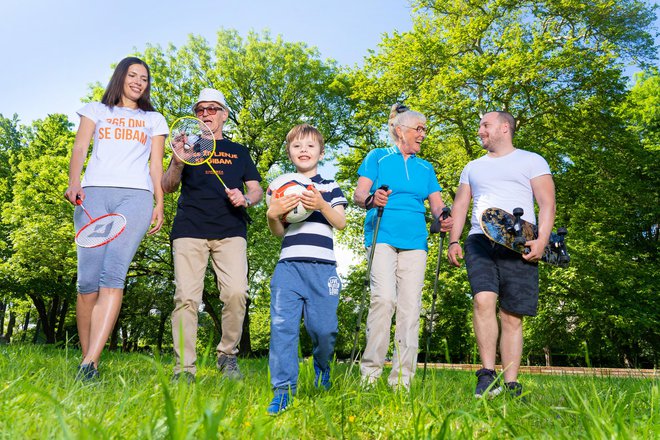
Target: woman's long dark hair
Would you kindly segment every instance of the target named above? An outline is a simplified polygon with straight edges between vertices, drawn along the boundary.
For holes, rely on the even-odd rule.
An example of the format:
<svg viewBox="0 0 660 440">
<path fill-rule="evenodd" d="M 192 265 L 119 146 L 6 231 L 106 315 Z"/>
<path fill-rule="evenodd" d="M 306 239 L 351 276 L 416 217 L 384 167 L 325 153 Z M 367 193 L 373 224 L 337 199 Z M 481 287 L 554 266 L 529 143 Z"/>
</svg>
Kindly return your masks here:
<svg viewBox="0 0 660 440">
<path fill-rule="evenodd" d="M 146 68 L 148 75 L 148 81 L 146 89 L 137 101 L 138 108 L 145 111 L 155 111 L 150 101 L 150 93 L 151 79 L 150 70 L 147 64 L 137 57 L 126 57 L 119 62 L 107 86 L 101 102 L 111 108 L 120 103 L 122 97 L 124 82 L 130 66 L 136 64 L 141 64 Z"/>
</svg>

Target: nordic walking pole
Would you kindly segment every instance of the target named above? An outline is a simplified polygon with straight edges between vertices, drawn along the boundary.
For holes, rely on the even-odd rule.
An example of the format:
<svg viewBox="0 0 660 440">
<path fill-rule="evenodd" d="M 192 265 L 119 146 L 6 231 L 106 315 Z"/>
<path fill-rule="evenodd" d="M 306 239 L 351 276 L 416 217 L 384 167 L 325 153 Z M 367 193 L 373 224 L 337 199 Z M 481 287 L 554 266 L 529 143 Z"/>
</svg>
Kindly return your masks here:
<svg viewBox="0 0 660 440">
<path fill-rule="evenodd" d="M 377 222 L 373 234 L 372 245 L 369 252 L 366 276 L 364 282 L 364 292 L 360 301 L 354 336 L 354 341 L 350 357 L 351 361 L 351 369 L 356 359 L 356 351 L 358 343 L 365 298 L 366 298 L 370 280 L 371 268 L 375 251 L 376 243 L 381 220 L 383 214 L 384 208 L 379 206 L 377 209 Z M 389 185 L 383 185 L 378 189 L 388 191 L 389 189 Z"/>
<path fill-rule="evenodd" d="M 427 336 L 426 341 L 426 345 L 424 365 L 422 381 L 424 382 L 426 375 L 427 366 L 430 347 L 430 341 L 432 334 L 433 328 L 434 312 L 437 295 L 437 289 L 441 259 L 443 250 L 443 242 L 447 232 L 440 232 L 439 246 L 438 249 L 438 256 L 435 274 L 432 301 L 432 306 L 430 316 Z M 450 214 L 450 209 L 447 207 L 443 207 L 441 215 L 438 219 L 438 226 L 441 220 L 445 220 Z M 433 225 L 431 226 L 431 232 L 439 232 L 434 230 Z"/>
</svg>

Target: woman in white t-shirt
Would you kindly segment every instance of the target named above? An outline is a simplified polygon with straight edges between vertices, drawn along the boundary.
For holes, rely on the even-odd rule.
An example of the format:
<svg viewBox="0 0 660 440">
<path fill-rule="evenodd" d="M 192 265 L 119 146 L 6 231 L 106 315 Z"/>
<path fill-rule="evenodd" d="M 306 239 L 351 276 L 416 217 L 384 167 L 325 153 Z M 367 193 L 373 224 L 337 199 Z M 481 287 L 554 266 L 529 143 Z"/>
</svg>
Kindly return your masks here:
<svg viewBox="0 0 660 440">
<path fill-rule="evenodd" d="M 77 197 L 84 201 L 85 208 L 94 218 L 109 213 L 120 213 L 128 220 L 124 232 L 108 244 L 95 248 L 78 248 L 78 293 L 76 311 L 78 331 L 83 358 L 76 376 L 83 381 L 99 377 L 97 368 L 101 353 L 119 315 L 128 268 L 145 233 L 154 234 L 160 229 L 163 222 L 163 194 L 160 182 L 163 171 L 162 163 L 168 127 L 163 116 L 154 110 L 150 102 L 151 79 L 149 69 L 145 62 L 135 57 L 127 57 L 118 64 L 100 102 L 89 103 L 78 111 L 81 121 L 75 140 L 69 170 L 69 185 L 64 196 L 75 206 Z M 78 231 L 89 220 L 78 205 L 74 214 L 74 225 Z M 92 138 L 93 148 L 81 183 L 80 177 Z"/>
</svg>

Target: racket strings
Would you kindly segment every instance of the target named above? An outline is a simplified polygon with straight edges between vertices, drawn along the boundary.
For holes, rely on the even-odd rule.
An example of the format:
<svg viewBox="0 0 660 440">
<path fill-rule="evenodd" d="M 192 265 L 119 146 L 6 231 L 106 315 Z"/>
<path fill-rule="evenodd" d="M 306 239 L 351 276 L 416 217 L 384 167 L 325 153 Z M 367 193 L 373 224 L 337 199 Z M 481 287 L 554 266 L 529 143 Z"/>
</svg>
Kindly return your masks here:
<svg viewBox="0 0 660 440">
<path fill-rule="evenodd" d="M 171 126 L 170 145 L 175 155 L 183 162 L 190 165 L 198 165 L 208 161 L 214 153 L 215 147 L 215 142 L 213 134 L 209 127 L 199 119 L 191 117 L 184 117 L 179 119 Z"/>
<path fill-rule="evenodd" d="M 121 234 L 125 228 L 126 224 L 126 220 L 124 216 L 120 214 L 109 214 L 95 219 L 82 227 L 78 232 L 76 236 L 76 243 L 81 247 L 89 248 L 94 247 L 98 247 L 111 241 Z"/>
</svg>

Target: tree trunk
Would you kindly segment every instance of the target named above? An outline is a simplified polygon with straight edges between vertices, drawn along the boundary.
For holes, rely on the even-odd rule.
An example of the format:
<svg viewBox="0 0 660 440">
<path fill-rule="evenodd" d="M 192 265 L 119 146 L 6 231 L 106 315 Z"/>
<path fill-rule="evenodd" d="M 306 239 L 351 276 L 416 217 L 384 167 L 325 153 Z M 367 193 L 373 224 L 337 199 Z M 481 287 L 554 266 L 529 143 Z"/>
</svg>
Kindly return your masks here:
<svg viewBox="0 0 660 440">
<path fill-rule="evenodd" d="M 543 347 L 543 348 L 545 359 L 545 363 L 546 367 L 548 367 L 552 366 L 552 361 L 550 347 L 546 346 Z"/>
<path fill-rule="evenodd" d="M 109 350 L 113 351 L 117 351 L 118 343 L 119 331 L 121 327 L 122 316 L 120 314 L 116 322 L 111 334 Z"/>
<path fill-rule="evenodd" d="M 49 320 L 49 313 L 46 308 L 46 306 L 41 296 L 30 293 L 28 295 L 31 299 L 37 311 L 39 318 L 42 322 L 43 330 L 46 336 L 46 343 L 55 343 L 54 327 Z M 57 296 L 53 298 L 53 303 L 50 304 L 52 309 L 52 304 L 59 300 Z"/>
<path fill-rule="evenodd" d="M 167 314 L 161 312 L 159 325 L 157 337 L 157 348 L 159 352 L 162 352 L 162 347 L 164 335 L 165 325 L 168 317 Z"/>
<path fill-rule="evenodd" d="M 46 335 L 47 343 L 56 343 L 56 325 L 58 318 L 58 313 L 60 309 L 61 299 L 60 295 L 55 295 L 52 300 L 50 306 L 47 322 L 44 322 L 44 332 Z M 50 331 L 46 332 L 47 327 Z"/>
<path fill-rule="evenodd" d="M 130 347 L 129 336 L 126 327 L 122 325 L 121 327 L 122 343 L 122 352 L 128 352 L 130 351 Z"/>
<path fill-rule="evenodd" d="M 22 336 L 21 341 L 24 342 L 30 319 L 30 310 L 28 310 L 25 315 L 25 317 L 23 327 L 23 332 Z"/>
<path fill-rule="evenodd" d="M 244 355 L 248 355 L 252 354 L 251 342 L 250 331 L 250 319 L 249 310 L 251 302 L 251 299 L 248 297 L 246 301 L 245 317 L 244 318 L 240 343 L 240 350 Z"/>
<path fill-rule="evenodd" d="M 7 343 L 10 343 L 12 338 L 15 325 L 16 321 L 16 315 L 13 310 L 10 310 L 9 315 L 9 320 L 7 326 L 7 330 L 5 334 L 5 338 Z"/>
<path fill-rule="evenodd" d="M 4 335 L 4 322 L 6 310 L 6 303 L 4 302 L 0 302 L 0 335 Z"/>
<path fill-rule="evenodd" d="M 69 304 L 69 299 L 65 298 L 60 309 L 59 317 L 57 326 L 56 337 L 58 341 L 63 341 L 65 338 L 65 326 L 66 316 L 68 312 Z"/>
<path fill-rule="evenodd" d="M 42 322 L 42 320 L 38 318 L 33 339 L 33 344 L 37 344 L 38 342 L 39 334 L 41 330 Z"/>
</svg>

